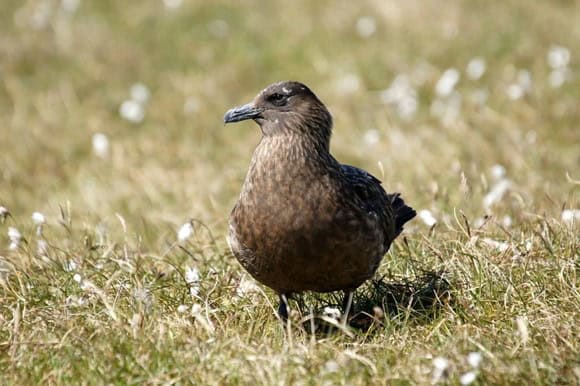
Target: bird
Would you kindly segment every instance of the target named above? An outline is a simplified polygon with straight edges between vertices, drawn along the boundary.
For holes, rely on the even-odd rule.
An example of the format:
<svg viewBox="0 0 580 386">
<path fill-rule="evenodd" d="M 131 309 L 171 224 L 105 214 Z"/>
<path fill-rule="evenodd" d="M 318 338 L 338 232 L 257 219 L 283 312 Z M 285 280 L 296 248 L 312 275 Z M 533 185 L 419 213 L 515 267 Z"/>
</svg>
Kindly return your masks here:
<svg viewBox="0 0 580 386">
<path fill-rule="evenodd" d="M 305 84 L 295 81 L 281 81 L 267 86 L 251 102 L 228 110 L 224 116 L 224 124 L 252 120 L 261 128 L 261 138 L 254 152 L 238 199 L 231 212 L 228 225 L 227 241 L 232 252 L 241 265 L 254 279 L 275 291 L 279 298 L 278 316 L 285 322 L 288 318 L 288 300 L 292 295 L 310 291 L 322 293 L 344 291 L 342 322 L 348 318 L 355 290 L 367 280 L 372 278 L 393 241 L 403 231 L 403 225 L 417 215 L 415 210 L 405 204 L 399 193 L 388 194 L 383 188 L 380 180 L 364 170 L 357 167 L 340 163 L 330 152 L 330 142 L 333 126 L 332 116 L 324 104 Z"/>
</svg>

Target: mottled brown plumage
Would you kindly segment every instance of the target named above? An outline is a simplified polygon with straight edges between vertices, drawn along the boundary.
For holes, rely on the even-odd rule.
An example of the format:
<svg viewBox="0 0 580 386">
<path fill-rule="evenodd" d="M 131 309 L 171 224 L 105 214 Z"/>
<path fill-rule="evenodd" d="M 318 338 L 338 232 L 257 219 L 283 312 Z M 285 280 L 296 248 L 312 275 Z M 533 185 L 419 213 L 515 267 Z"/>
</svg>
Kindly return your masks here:
<svg viewBox="0 0 580 386">
<path fill-rule="evenodd" d="M 342 290 L 350 293 L 373 275 L 394 238 L 401 232 L 404 223 L 415 216 L 415 211 L 403 203 L 398 194 L 388 195 L 381 186 L 379 180 L 363 170 L 340 163 L 328 152 L 333 119 L 325 106 L 305 85 L 297 82 L 279 82 L 267 87 L 251 103 L 229 110 L 224 117 L 226 123 L 252 119 L 259 124 L 263 135 L 255 151 L 239 199 L 230 216 L 228 240 L 231 250 L 242 265 L 254 278 L 282 295 L 307 291 L 326 292 Z M 281 297 L 280 316 L 286 317 L 285 298 Z"/>
</svg>

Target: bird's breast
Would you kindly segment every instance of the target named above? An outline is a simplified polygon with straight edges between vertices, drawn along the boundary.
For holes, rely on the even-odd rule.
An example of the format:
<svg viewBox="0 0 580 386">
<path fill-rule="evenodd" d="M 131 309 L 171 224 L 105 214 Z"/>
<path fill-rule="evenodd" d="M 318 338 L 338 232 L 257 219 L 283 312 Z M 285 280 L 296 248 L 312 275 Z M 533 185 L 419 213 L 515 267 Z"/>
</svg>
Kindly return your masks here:
<svg viewBox="0 0 580 386">
<path fill-rule="evenodd" d="M 273 167 L 263 170 L 250 170 L 243 187 L 238 204 L 249 214 L 251 214 L 256 224 L 266 228 L 275 227 L 289 231 L 301 229 L 306 224 L 315 224 L 331 217 L 334 211 L 336 204 L 334 199 L 336 192 L 329 175 L 321 172 L 314 172 L 303 169 L 293 169 L 287 170 L 277 167 Z"/>
<path fill-rule="evenodd" d="M 271 255 L 280 250 L 295 251 L 297 246 L 302 246 L 310 251 L 316 247 L 325 245 L 342 233 L 347 236 L 342 238 L 349 240 L 367 229 L 374 229 L 378 221 L 376 214 L 359 207 L 356 202 L 349 201 L 349 197 L 331 171 L 315 170 L 306 167 L 285 169 L 271 164 L 269 168 L 251 167 L 246 178 L 240 197 L 232 213 L 231 222 L 235 229 L 240 242 L 256 252 Z"/>
</svg>

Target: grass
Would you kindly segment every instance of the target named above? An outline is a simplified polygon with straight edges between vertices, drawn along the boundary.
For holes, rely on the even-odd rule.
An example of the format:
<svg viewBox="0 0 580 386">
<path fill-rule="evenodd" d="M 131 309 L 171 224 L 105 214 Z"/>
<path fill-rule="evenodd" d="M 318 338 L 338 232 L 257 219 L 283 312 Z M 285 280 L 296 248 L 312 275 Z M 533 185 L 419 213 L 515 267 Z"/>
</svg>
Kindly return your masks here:
<svg viewBox="0 0 580 386">
<path fill-rule="evenodd" d="M 0 7 L 0 204 L 11 212 L 0 221 L 0 363 L 3 384 L 425 384 L 460 384 L 463 374 L 474 371 L 476 384 L 577 384 L 580 380 L 579 226 L 562 218 L 563 210 L 579 208 L 580 79 L 577 65 L 580 9 L 575 2 L 470 1 L 385 3 L 381 2 L 242 2 L 185 0 L 179 9 L 166 9 L 161 1 L 82 1 L 70 12 L 58 0 L 4 1 Z M 326 103 L 336 119 L 332 150 L 341 161 L 361 166 L 380 177 L 388 191 L 401 191 L 406 201 L 419 210 L 429 210 L 438 223 L 430 228 L 417 217 L 393 246 L 379 270 L 389 294 L 411 288 L 369 329 L 312 335 L 299 323 L 311 307 L 321 307 L 334 298 L 305 295 L 304 315 L 296 315 L 287 330 L 275 318 L 276 297 L 269 289 L 255 285 L 231 256 L 225 243 L 226 224 L 259 134 L 252 122 L 224 128 L 221 117 L 228 108 L 247 101 L 266 85 L 283 78 L 305 81 Z M 406 74 L 419 107 L 409 120 L 398 116 L 396 107 L 383 104 L 381 96 L 397 75 Z M 421 277 L 425 271 L 441 272 L 450 289 L 446 298 L 426 310 L 414 307 Z M 120 117 L 119 108 L 135 83 L 144 83 L 150 91 L 143 121 L 134 123 Z M 556 44 L 570 50 L 569 77 L 560 87 L 551 87 L 548 53 Z M 433 90 L 447 68 L 456 68 L 461 76 L 452 96 L 440 97 Z M 487 69 L 479 80 L 468 79 L 464 68 L 473 57 L 484 57 Z M 96 155 L 91 142 L 94 133 L 105 133 L 110 144 L 107 154 Z M 357 33 L 357 22 L 369 15 L 376 30 L 367 39 Z M 487 207 L 483 198 L 508 179 L 510 188 Z M 193 218 L 193 235 L 178 243 L 177 230 Z M 8 232 L 12 226 L 23 234 L 17 248 L 10 250 Z M 482 363 L 475 370 L 466 360 L 469 352 L 481 352 Z M 39 210 L 47 218 L 39 232 L 30 215 Z M 369 300 L 377 292 L 367 285 L 357 301 Z M 522 97 L 513 100 L 505 91 L 515 84 Z M 494 164 L 505 167 L 505 176 L 493 177 Z M 448 366 L 438 371 L 436 357 L 446 358 Z M 39 239 L 48 243 L 39 252 Z"/>
</svg>

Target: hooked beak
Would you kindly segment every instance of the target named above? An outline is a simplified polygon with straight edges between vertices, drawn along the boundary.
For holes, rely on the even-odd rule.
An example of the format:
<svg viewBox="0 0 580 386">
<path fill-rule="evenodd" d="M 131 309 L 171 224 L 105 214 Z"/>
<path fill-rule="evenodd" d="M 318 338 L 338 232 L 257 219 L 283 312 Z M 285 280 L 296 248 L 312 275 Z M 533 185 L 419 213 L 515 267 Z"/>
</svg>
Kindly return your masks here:
<svg viewBox="0 0 580 386">
<path fill-rule="evenodd" d="M 237 122 L 245 120 L 259 118 L 264 109 L 254 107 L 253 103 L 249 103 L 244 105 L 233 108 L 227 111 L 224 117 L 224 123 L 230 123 Z"/>
</svg>

